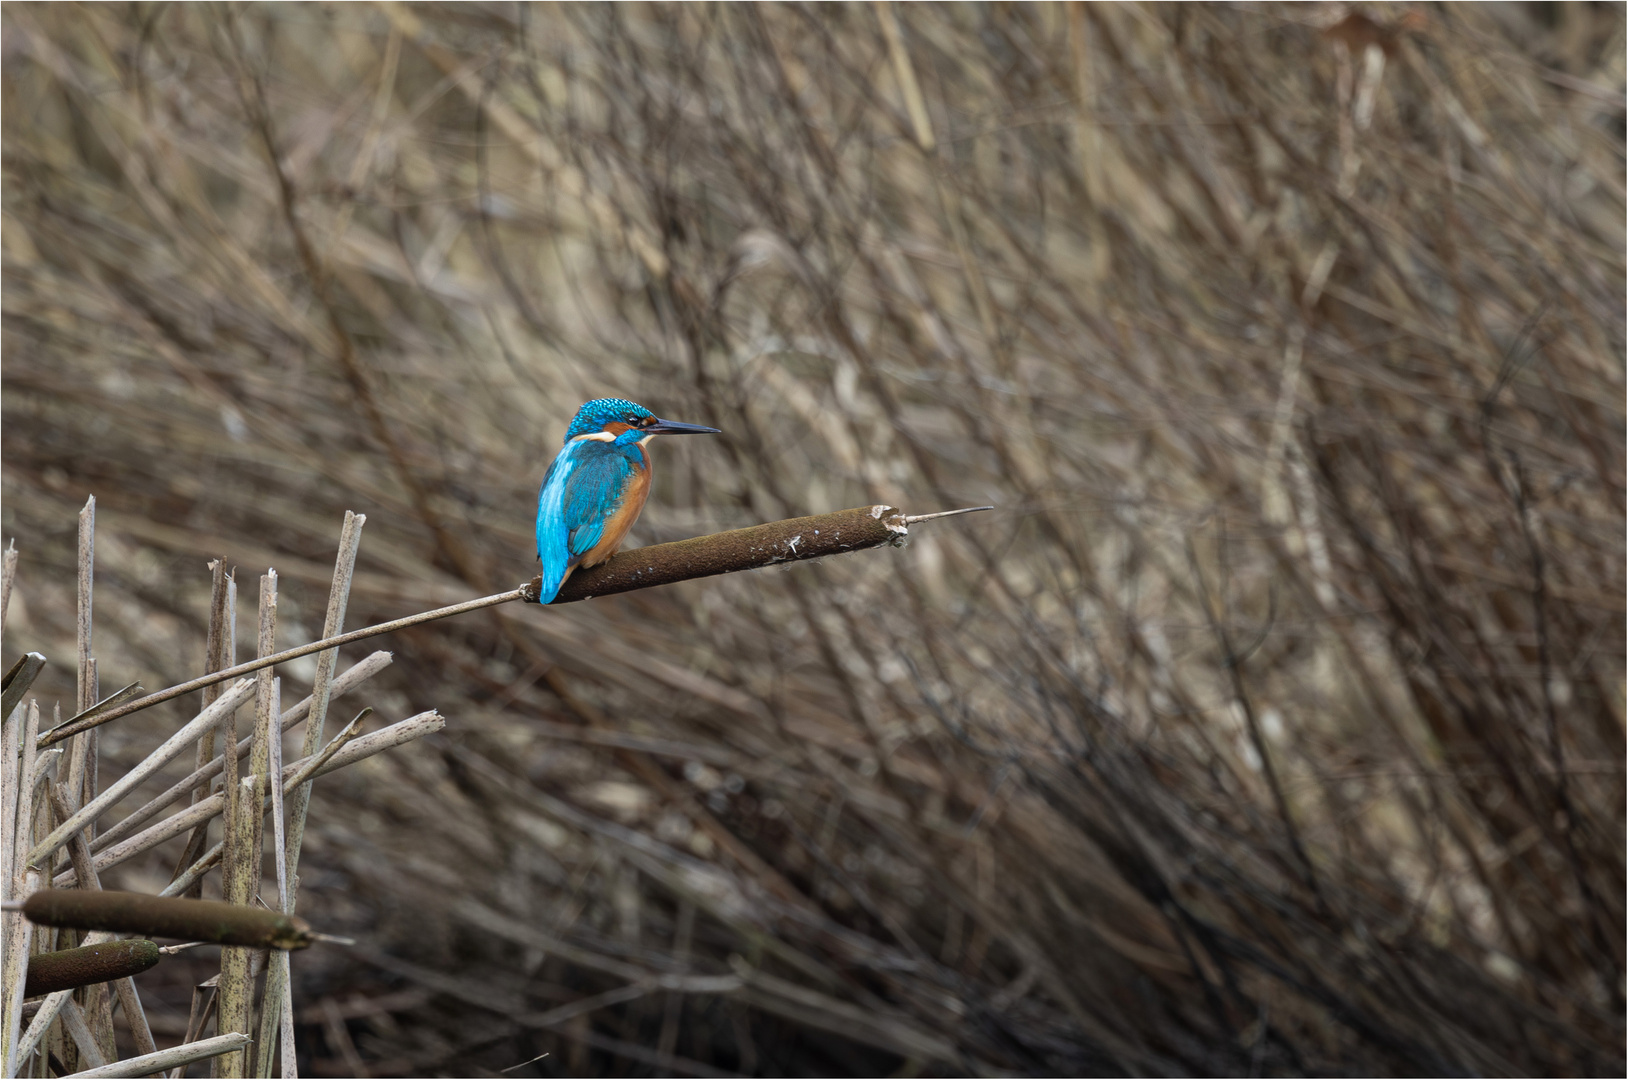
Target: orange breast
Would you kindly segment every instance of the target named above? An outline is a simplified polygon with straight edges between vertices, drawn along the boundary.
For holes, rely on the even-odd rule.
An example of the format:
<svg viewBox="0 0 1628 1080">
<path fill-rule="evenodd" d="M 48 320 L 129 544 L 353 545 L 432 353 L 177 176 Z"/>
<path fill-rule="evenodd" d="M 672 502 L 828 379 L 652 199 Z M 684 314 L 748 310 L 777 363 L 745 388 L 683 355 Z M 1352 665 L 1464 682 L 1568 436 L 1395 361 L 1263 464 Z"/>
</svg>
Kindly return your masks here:
<svg viewBox="0 0 1628 1080">
<path fill-rule="evenodd" d="M 636 470 L 624 491 L 624 496 L 617 510 L 607 519 L 600 542 L 583 555 L 578 564 L 583 567 L 591 567 L 605 561 L 615 554 L 642 510 L 649 493 L 651 477 L 647 454 L 643 466 Z"/>
</svg>

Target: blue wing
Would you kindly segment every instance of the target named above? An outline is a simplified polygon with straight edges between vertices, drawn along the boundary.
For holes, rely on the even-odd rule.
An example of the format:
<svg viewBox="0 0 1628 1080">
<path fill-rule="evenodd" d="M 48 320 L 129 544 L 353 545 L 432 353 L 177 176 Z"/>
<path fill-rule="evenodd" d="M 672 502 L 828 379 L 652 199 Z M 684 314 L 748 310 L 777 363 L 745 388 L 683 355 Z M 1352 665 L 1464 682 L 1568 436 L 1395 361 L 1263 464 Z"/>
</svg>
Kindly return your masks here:
<svg viewBox="0 0 1628 1080">
<path fill-rule="evenodd" d="M 538 555 L 543 565 L 539 603 L 549 603 L 576 562 L 596 545 L 603 535 L 605 524 L 616 509 L 634 473 L 634 463 L 601 441 L 569 442 L 551 466 L 540 489 L 537 522 Z"/>
</svg>

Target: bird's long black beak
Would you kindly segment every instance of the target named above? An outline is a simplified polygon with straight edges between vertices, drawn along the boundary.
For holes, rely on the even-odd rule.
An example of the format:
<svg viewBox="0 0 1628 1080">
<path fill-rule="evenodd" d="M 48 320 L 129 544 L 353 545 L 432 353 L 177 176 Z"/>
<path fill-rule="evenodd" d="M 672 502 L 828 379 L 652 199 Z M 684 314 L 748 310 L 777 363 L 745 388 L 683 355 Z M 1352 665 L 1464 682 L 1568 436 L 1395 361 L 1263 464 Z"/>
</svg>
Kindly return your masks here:
<svg viewBox="0 0 1628 1080">
<path fill-rule="evenodd" d="M 719 429 L 698 425 L 663 419 L 658 419 L 654 422 L 640 430 L 647 434 L 663 434 L 672 435 L 721 433 Z"/>
</svg>

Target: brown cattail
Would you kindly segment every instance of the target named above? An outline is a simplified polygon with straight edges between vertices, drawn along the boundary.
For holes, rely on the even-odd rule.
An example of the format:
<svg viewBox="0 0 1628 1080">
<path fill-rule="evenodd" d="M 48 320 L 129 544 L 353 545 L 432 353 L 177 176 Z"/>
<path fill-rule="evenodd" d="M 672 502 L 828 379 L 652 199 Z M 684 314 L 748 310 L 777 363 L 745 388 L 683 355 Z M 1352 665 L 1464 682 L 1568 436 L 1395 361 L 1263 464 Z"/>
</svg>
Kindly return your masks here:
<svg viewBox="0 0 1628 1080">
<path fill-rule="evenodd" d="M 161 958 L 159 947 L 150 940 L 135 939 L 108 942 L 37 955 L 29 959 L 24 997 L 32 997 L 72 988 L 111 981 L 140 973 L 156 965 Z"/>
<path fill-rule="evenodd" d="M 34 923 L 86 930 L 134 933 L 259 948 L 302 949 L 317 939 L 309 925 L 301 918 L 264 909 L 213 901 L 163 897 L 129 892 L 46 888 L 28 896 L 22 911 Z"/>
</svg>

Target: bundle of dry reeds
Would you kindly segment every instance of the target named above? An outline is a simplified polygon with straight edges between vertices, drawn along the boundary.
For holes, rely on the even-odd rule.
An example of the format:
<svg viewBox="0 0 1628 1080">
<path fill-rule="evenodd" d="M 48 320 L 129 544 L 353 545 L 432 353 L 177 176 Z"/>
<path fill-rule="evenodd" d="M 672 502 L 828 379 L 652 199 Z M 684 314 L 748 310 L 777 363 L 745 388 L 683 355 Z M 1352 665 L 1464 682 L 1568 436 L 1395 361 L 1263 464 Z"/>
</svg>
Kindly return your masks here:
<svg viewBox="0 0 1628 1080">
<path fill-rule="evenodd" d="M 268 662 L 253 679 L 230 679 L 235 645 L 235 577 L 216 559 L 208 618 L 208 667 L 213 674 L 198 715 L 116 777 L 102 772 L 100 719 L 172 698 L 131 684 L 102 699 L 94 650 L 95 499 L 79 515 L 76 600 L 76 712 L 73 718 L 43 726 L 38 698 L 27 696 L 48 663 L 38 651 L 24 654 L 6 673 L 0 758 L 0 899 L 7 901 L 0 1056 L 4 1077 L 57 1075 L 140 1076 L 210 1060 L 221 1076 L 274 1075 L 293 1076 L 296 1059 L 288 950 L 312 944 L 310 926 L 294 915 L 300 855 L 314 779 L 443 729 L 445 721 L 432 710 L 355 739 L 368 708 L 323 745 L 328 704 L 389 664 L 389 655 L 380 652 L 336 675 L 337 647 L 319 652 L 312 696 L 284 712 L 279 679 Z M 205 944 L 221 945 L 219 971 L 194 987 L 191 1015 L 182 1044 L 159 1052 L 132 976 L 155 966 L 162 954 Z M 101 873 L 189 836 L 177 868 L 157 896 L 101 888 Z M 347 513 L 328 608 L 329 637 L 343 621 L 363 517 Z M 190 756 L 198 768 L 99 834 L 97 824 L 136 791 Z M 259 582 L 257 658 L 268 660 L 275 653 L 279 579 L 272 569 Z M 22 557 L 14 548 L 5 552 L 0 625 L 8 611 Z M 113 1023 L 114 990 L 137 1055 L 121 1060 Z M 304 757 L 284 766 L 283 732 L 303 722 Z M 263 855 L 269 837 L 275 871 L 275 908 L 261 896 Z M 224 903 L 197 900 L 204 880 L 216 868 Z M 237 713 L 254 700 L 253 730 L 239 742 Z M 161 948 L 145 935 L 197 940 Z M 201 1037 L 211 1011 L 218 1015 L 216 1037 Z M 208 846 L 210 825 L 221 818 L 221 842 Z M 259 1039 L 250 1042 L 259 997 Z"/>
<path fill-rule="evenodd" d="M 209 652 L 210 558 L 278 570 L 281 640 L 320 638 L 338 521 L 348 508 L 368 515 L 345 621 L 358 626 L 512 587 L 530 575 L 534 489 L 578 403 L 611 392 L 726 431 L 706 446 L 660 445 L 642 544 L 869 502 L 928 509 L 991 502 L 1001 509 L 883 552 L 544 609 L 512 604 L 394 634 L 367 698 L 386 717 L 442 709 L 448 729 L 317 783 L 301 861 L 301 915 L 360 944 L 299 954 L 291 968 L 300 1068 L 328 1075 L 509 1072 L 1613 1073 L 1624 1069 L 1624 24 L 1622 7 L 754 6 L 9 6 L 4 9 L 4 522 L 23 554 L 5 631 L 6 654 L 74 655 L 74 512 L 97 494 L 97 657 L 104 685 L 171 685 L 198 674 Z M 137 977 L 156 1039 L 178 1042 L 207 964 L 181 955 Z M 102 769 L 119 776 L 200 710 L 181 700 L 100 728 Z M 107 873 L 102 883 L 157 893 L 181 858 L 182 836 Z M 78 702 L 66 665 L 47 666 L 29 693 Z M 295 697 L 320 676 L 308 660 L 277 669 Z"/>
</svg>

